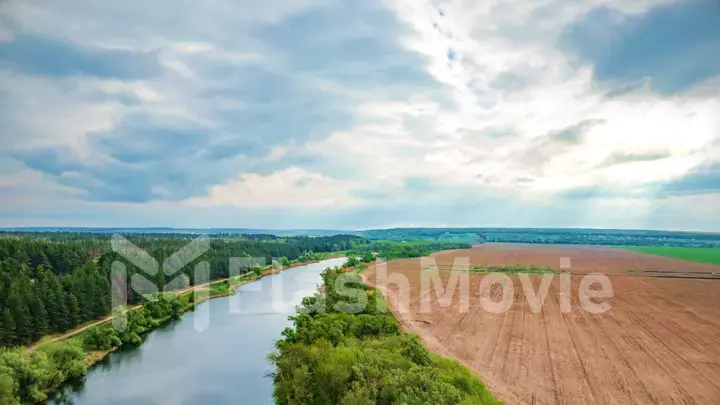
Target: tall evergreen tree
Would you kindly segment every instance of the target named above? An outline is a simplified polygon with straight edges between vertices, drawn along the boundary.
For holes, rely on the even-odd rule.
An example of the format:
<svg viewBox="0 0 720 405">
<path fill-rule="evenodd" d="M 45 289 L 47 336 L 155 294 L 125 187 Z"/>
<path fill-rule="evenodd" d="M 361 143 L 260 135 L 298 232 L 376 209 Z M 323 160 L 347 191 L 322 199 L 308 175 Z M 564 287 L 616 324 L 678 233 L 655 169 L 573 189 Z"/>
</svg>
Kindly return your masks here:
<svg viewBox="0 0 720 405">
<path fill-rule="evenodd" d="M 9 346 L 13 344 L 16 339 L 15 330 L 16 332 L 15 322 L 12 315 L 8 309 L 4 309 L 0 315 L 0 346 Z"/>
<path fill-rule="evenodd" d="M 77 297 L 72 292 L 67 295 L 67 300 L 66 304 L 68 311 L 68 327 L 71 328 L 77 325 L 81 322 L 81 313 Z"/>
<path fill-rule="evenodd" d="M 33 334 L 33 327 L 30 312 L 24 300 L 19 295 L 12 295 L 8 298 L 7 309 L 5 309 L 11 313 L 15 324 L 15 339 L 18 344 L 25 344 L 31 342 Z"/>
<path fill-rule="evenodd" d="M 48 323 L 48 317 L 47 312 L 43 303 L 37 296 L 34 295 L 29 298 L 28 306 L 32 320 L 32 334 L 31 332 L 32 341 L 39 339 L 49 332 Z"/>
</svg>

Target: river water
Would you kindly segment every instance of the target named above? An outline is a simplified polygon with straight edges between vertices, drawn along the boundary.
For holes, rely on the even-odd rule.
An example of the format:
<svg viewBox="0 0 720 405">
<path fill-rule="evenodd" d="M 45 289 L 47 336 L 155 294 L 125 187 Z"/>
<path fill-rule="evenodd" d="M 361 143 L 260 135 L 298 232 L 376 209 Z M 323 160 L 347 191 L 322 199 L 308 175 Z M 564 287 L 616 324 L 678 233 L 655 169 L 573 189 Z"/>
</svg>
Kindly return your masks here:
<svg viewBox="0 0 720 405">
<path fill-rule="evenodd" d="M 90 370 L 84 381 L 64 388 L 50 404 L 101 405 L 177 405 L 272 404 L 272 379 L 266 375 L 273 370 L 266 358 L 283 329 L 291 325 L 287 317 L 295 313 L 294 306 L 300 303 L 303 297 L 315 293 L 320 282 L 320 274 L 325 268 L 341 265 L 347 259 L 339 258 L 293 268 L 240 287 L 234 296 L 213 299 L 198 306 L 194 312 L 190 312 L 150 333 L 142 345 L 113 352 Z"/>
</svg>

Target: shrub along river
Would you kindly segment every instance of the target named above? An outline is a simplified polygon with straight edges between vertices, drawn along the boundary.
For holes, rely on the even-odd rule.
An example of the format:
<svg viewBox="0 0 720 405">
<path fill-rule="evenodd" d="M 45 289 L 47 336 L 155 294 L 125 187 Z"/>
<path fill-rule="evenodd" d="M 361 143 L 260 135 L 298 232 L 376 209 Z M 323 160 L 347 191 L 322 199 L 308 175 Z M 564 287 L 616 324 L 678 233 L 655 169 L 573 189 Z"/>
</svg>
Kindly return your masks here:
<svg viewBox="0 0 720 405">
<path fill-rule="evenodd" d="M 274 342 L 281 337 L 281 331 L 292 323 L 286 318 L 295 313 L 294 306 L 300 304 L 303 297 L 313 294 L 321 281 L 320 274 L 325 268 L 342 265 L 346 258 L 336 258 L 293 268 L 240 287 L 235 295 L 213 299 L 198 306 L 194 312 L 188 312 L 179 319 L 168 323 L 150 333 L 141 345 L 122 349 L 112 353 L 90 370 L 84 380 L 64 387 L 49 404 L 99 405 L 175 405 L 272 404 L 272 378 L 267 376 L 273 369 L 265 357 L 274 350 Z"/>
</svg>

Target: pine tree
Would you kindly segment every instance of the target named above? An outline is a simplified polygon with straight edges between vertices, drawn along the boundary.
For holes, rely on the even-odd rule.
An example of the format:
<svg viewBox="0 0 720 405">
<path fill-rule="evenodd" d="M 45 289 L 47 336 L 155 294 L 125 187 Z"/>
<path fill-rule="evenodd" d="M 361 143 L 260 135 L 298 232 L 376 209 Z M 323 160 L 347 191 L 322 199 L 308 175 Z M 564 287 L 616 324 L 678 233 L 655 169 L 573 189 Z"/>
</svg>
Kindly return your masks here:
<svg viewBox="0 0 720 405">
<path fill-rule="evenodd" d="M 48 328 L 53 331 L 58 331 L 58 320 L 59 316 L 58 311 L 59 307 L 58 302 L 58 298 L 53 290 L 49 279 L 51 275 L 45 274 L 43 279 L 43 283 L 40 289 L 40 296 L 47 313 L 47 320 Z"/>
<path fill-rule="evenodd" d="M 49 279 L 50 288 L 52 292 L 54 304 L 52 306 L 55 318 L 54 319 L 54 330 L 62 332 L 66 331 L 70 326 L 70 316 L 67 305 L 69 299 L 58 279 L 59 278 L 53 275 Z M 52 305 L 46 305 L 46 308 L 50 308 Z"/>
<path fill-rule="evenodd" d="M 30 312 L 26 303 L 22 298 L 16 295 L 11 295 L 8 300 L 8 307 L 7 311 L 11 312 L 15 325 L 15 339 L 17 344 L 25 344 L 31 342 L 32 334 L 32 325 Z"/>
<path fill-rule="evenodd" d="M 69 293 L 67 296 L 67 300 L 66 304 L 68 311 L 68 327 L 71 328 L 77 325 L 81 322 L 81 314 L 79 305 L 77 297 L 73 293 Z"/>
<path fill-rule="evenodd" d="M 5 309 L 0 316 L 0 346 L 9 346 L 13 344 L 16 339 L 15 333 L 16 329 L 15 322 L 9 310 Z"/>
<path fill-rule="evenodd" d="M 48 324 L 48 315 L 45 306 L 41 300 L 35 296 L 32 296 L 29 301 L 28 306 L 32 319 L 32 341 L 37 340 L 43 337 L 49 331 Z"/>
<path fill-rule="evenodd" d="M 109 312 L 109 285 L 108 280 L 98 275 L 94 276 L 94 283 L 92 299 L 93 309 L 93 313 L 96 318 L 105 315 Z"/>
</svg>

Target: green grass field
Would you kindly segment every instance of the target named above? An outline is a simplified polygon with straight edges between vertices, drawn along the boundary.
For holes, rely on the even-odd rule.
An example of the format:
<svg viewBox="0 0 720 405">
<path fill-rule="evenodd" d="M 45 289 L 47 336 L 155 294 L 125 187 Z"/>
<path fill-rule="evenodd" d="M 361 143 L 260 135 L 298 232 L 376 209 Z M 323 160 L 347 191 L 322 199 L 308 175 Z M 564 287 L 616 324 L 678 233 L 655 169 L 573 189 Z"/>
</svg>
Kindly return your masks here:
<svg viewBox="0 0 720 405">
<path fill-rule="evenodd" d="M 515 274 L 553 274 L 557 273 L 550 267 L 548 266 L 526 265 L 518 264 L 516 265 L 492 266 L 487 265 L 479 266 L 474 266 L 469 269 L 469 273 L 474 274 L 496 273 Z M 437 265 L 438 271 L 452 271 L 453 265 Z M 430 266 L 423 270 L 429 270 L 434 266 Z"/>
<path fill-rule="evenodd" d="M 720 248 L 697 248 L 675 247 L 653 246 L 622 246 L 623 249 L 651 254 L 693 261 L 720 265 Z"/>
</svg>

